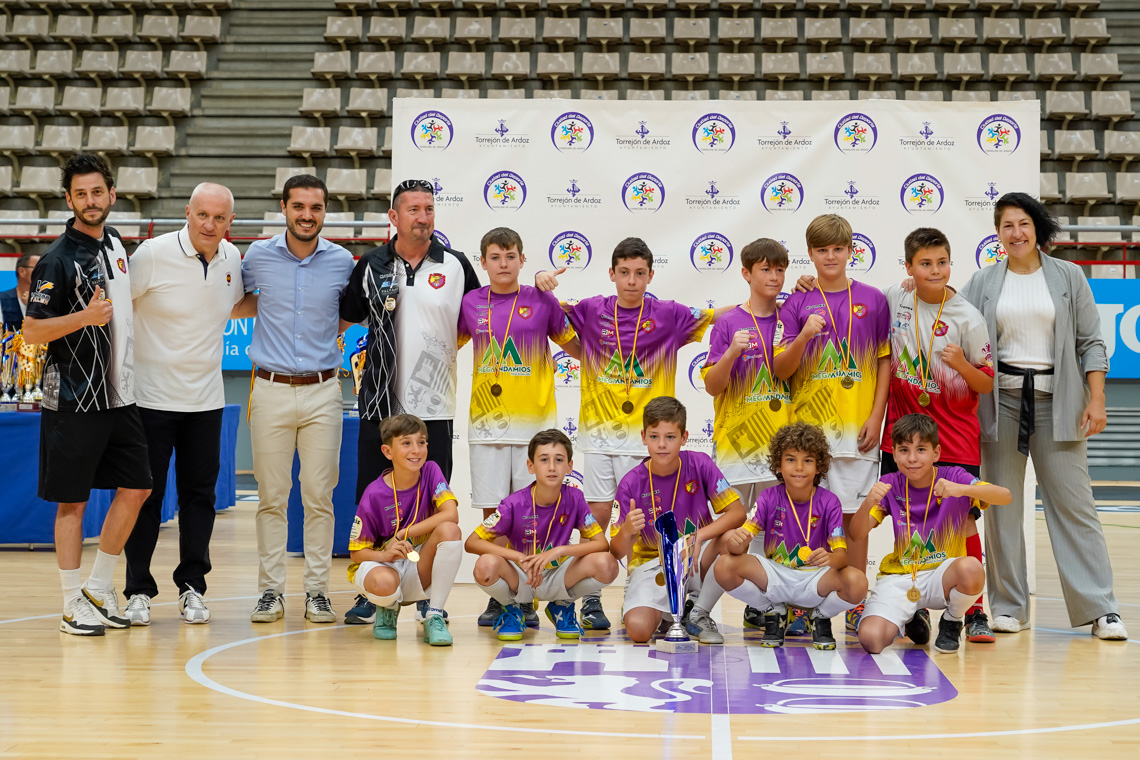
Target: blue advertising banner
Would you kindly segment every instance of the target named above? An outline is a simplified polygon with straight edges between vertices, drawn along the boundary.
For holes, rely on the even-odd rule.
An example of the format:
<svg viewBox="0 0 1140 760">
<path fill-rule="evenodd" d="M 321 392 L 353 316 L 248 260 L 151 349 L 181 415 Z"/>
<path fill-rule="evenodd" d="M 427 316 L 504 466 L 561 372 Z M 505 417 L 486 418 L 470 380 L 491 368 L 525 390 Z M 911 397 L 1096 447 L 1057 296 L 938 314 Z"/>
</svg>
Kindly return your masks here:
<svg viewBox="0 0 1140 760">
<path fill-rule="evenodd" d="M 253 332 L 255 319 L 242 319 L 228 321 L 225 333 L 225 345 L 222 365 L 222 369 L 228 371 L 246 371 L 252 367 L 248 355 Z M 366 337 L 366 328 L 360 325 L 354 325 L 346 332 L 344 353 L 342 361 L 342 369 L 350 369 L 349 361 L 351 354 L 357 350 L 358 343 Z"/>
<path fill-rule="evenodd" d="M 1111 280 L 1091 279 L 1090 284 L 1100 315 L 1102 332 L 1110 362 L 1109 378 L 1140 378 L 1140 336 L 1137 331 L 1140 318 L 1140 284 L 1135 280 L 1115 279 Z"/>
</svg>

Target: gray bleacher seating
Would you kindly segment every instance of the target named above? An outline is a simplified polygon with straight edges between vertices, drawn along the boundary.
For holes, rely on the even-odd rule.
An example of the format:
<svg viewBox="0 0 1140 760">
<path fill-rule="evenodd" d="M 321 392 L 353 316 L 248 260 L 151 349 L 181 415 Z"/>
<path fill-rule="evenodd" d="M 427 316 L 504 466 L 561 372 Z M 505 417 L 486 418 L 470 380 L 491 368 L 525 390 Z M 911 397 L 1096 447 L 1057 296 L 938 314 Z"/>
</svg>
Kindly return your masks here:
<svg viewBox="0 0 1140 760">
<path fill-rule="evenodd" d="M 1140 131 L 1131 131 L 1109 130 L 1104 133 L 1104 158 L 1108 160 L 1118 160 L 1122 162 L 1121 171 L 1126 171 L 1128 164 L 1140 157 Z"/>
<path fill-rule="evenodd" d="M 844 59 L 842 52 L 833 52 L 831 53 L 810 53 L 806 55 L 807 75 L 808 80 L 822 80 L 824 84 L 824 90 L 828 89 L 829 84 L 832 79 L 842 80 L 846 78 Z"/>
<path fill-rule="evenodd" d="M 801 70 L 799 60 L 799 55 L 795 53 L 763 53 L 761 57 L 761 77 L 766 80 L 778 80 L 780 89 L 783 89 L 784 82 L 789 79 L 797 79 L 800 75 Z"/>
<path fill-rule="evenodd" d="M 345 112 L 351 116 L 363 117 L 368 125 L 370 117 L 379 117 L 386 114 L 388 105 L 388 90 L 384 88 L 376 88 L 354 87 L 349 90 L 349 101 Z"/>
<path fill-rule="evenodd" d="M 330 82 L 334 79 L 348 77 L 352 72 L 351 53 L 346 50 L 332 52 L 318 52 L 314 54 L 314 63 L 310 73 L 316 78 L 328 78 Z M 361 58 L 368 54 L 362 53 Z"/>
<path fill-rule="evenodd" d="M 492 19 L 483 17 L 455 17 L 454 42 L 469 44 L 474 52 L 480 44 L 489 44 L 492 39 Z M 391 39 L 396 40 L 403 39 L 403 35 Z"/>
<path fill-rule="evenodd" d="M 79 66 L 76 69 L 76 73 L 83 76 L 90 76 L 97 81 L 101 78 L 114 78 L 118 76 L 119 66 L 119 55 L 117 51 L 109 50 L 83 50 Z"/>
<path fill-rule="evenodd" d="M 391 169 L 387 168 L 380 168 L 376 170 L 373 189 L 373 196 L 379 198 L 390 198 L 392 186 L 392 180 Z M 366 213 L 365 219 L 368 218 Z"/>
<path fill-rule="evenodd" d="M 1082 247 L 1097 251 L 1097 258 L 1103 258 L 1107 252 L 1120 250 L 1110 245 L 1094 245 L 1099 243 L 1123 242 L 1123 237 L 1119 231 L 1099 230 L 1077 232 L 1077 241 L 1083 243 Z M 1088 215 L 1091 204 L 1086 206 L 1086 215 L 1078 217 L 1077 224 L 1081 226 L 1119 226 L 1121 222 L 1120 216 L 1099 216 L 1093 217 Z M 1097 270 L 1102 269 L 1098 265 Z"/>
<path fill-rule="evenodd" d="M 664 44 L 666 40 L 666 20 L 662 18 L 631 18 L 629 29 L 629 37 L 631 44 L 645 45 L 644 52 L 650 52 L 654 44 Z M 707 42 L 709 38 L 708 34 L 709 24 L 709 19 L 674 19 L 674 39 L 677 44 L 688 43 L 692 39 Z"/>
<path fill-rule="evenodd" d="M 927 4 L 927 0 L 887 0 L 887 5 L 890 11 L 902 11 L 904 19 L 909 17 L 909 13 L 913 10 L 924 10 Z"/>
<path fill-rule="evenodd" d="M 395 73 L 395 51 L 376 51 L 374 52 L 360 52 L 354 73 L 356 77 L 370 79 L 377 88 L 380 78 L 386 79 L 393 78 Z"/>
<path fill-rule="evenodd" d="M 706 90 L 674 90 L 670 95 L 669 99 L 676 101 L 686 101 L 693 102 L 710 100 L 711 96 L 710 92 Z"/>
<path fill-rule="evenodd" d="M 185 116 L 191 114 L 192 90 L 189 86 L 157 86 L 152 89 L 151 102 L 148 110 L 152 113 L 165 116 L 169 118 L 175 115 Z"/>
<path fill-rule="evenodd" d="M 857 94 L 857 99 L 862 100 L 873 100 L 878 99 L 897 100 L 897 92 L 886 90 L 877 91 L 873 90 L 859 90 Z"/>
<path fill-rule="evenodd" d="M 1115 194 L 1115 199 L 1118 204 L 1134 204 L 1136 207 L 1136 213 L 1140 213 L 1140 173 L 1131 173 L 1117 172 L 1115 176 L 1116 189 Z"/>
<path fill-rule="evenodd" d="M 546 45 L 555 44 L 560 52 L 564 52 L 566 44 L 576 44 L 580 36 L 581 30 L 581 19 L 558 18 L 548 17 L 543 20 L 541 40 Z"/>
<path fill-rule="evenodd" d="M 339 44 L 346 49 L 348 43 L 357 43 L 364 39 L 363 17 L 357 16 L 327 16 L 326 21 L 326 26 L 324 34 L 325 41 L 332 44 Z"/>
<path fill-rule="evenodd" d="M 416 16 L 413 21 L 413 30 L 411 36 L 412 41 L 421 44 L 427 45 L 429 50 L 433 50 L 433 45 L 447 43 L 450 33 L 450 19 L 422 16 Z"/>
<path fill-rule="evenodd" d="M 755 19 L 751 18 L 728 18 L 723 16 L 718 19 L 717 32 L 718 43 L 723 47 L 727 43 L 732 43 L 734 52 L 739 52 L 741 44 L 750 45 L 756 41 Z"/>
<path fill-rule="evenodd" d="M 176 127 L 169 125 L 162 126 L 148 125 L 140 125 L 135 128 L 134 142 L 131 147 L 131 152 L 136 155 L 145 155 L 153 158 L 159 155 L 173 155 L 176 147 Z"/>
<path fill-rule="evenodd" d="M 291 140 L 288 150 L 291 154 L 300 155 L 310 162 L 313 156 L 323 156 L 329 154 L 331 143 L 331 127 L 292 126 Z"/>
<path fill-rule="evenodd" d="M 371 16 L 367 37 L 368 42 L 383 44 L 387 51 L 391 43 L 404 40 L 408 33 L 408 21 L 406 17 Z M 486 37 L 484 41 L 490 41 L 490 19 L 466 19 L 462 21 L 486 21 Z M 459 29 L 468 27 L 460 25 L 460 19 L 456 19 L 456 41 L 468 41 L 469 37 L 460 38 Z"/>
<path fill-rule="evenodd" d="M 1083 44 L 1087 45 L 1086 52 L 1091 52 L 1095 45 L 1108 43 L 1111 38 L 1107 30 L 1107 20 L 1103 18 L 1073 18 L 1069 19 L 1070 39 L 1073 45 Z"/>
<path fill-rule="evenodd" d="M 939 44 L 944 46 L 948 44 L 954 44 L 953 53 L 959 53 L 960 47 L 964 44 L 977 44 L 978 36 L 974 18 L 940 18 L 938 22 Z"/>
<path fill-rule="evenodd" d="M 1085 99 L 1085 93 L 1081 91 L 1057 91 L 1051 90 L 1045 93 L 1045 106 L 1044 110 L 1046 118 L 1053 119 L 1063 119 L 1062 129 L 1068 129 L 1069 122 L 1075 118 L 1083 118 L 1088 116 L 1089 112 Z"/>
<path fill-rule="evenodd" d="M 606 52 L 608 44 L 621 44 L 623 38 L 624 30 L 623 20 L 619 18 L 601 18 L 591 17 L 586 20 L 586 41 L 602 45 L 602 53 Z"/>
<path fill-rule="evenodd" d="M 329 168 L 326 174 L 325 180 L 329 195 L 338 198 L 343 203 L 347 200 L 367 197 L 367 170 L 358 168 L 351 169 Z M 329 228 L 329 234 L 336 236 L 347 236 L 353 234 L 349 228 Z"/>
<path fill-rule="evenodd" d="M 1075 79 L 1077 73 L 1073 68 L 1072 55 L 1068 53 L 1036 53 L 1033 57 L 1035 79 L 1039 81 L 1050 81 L 1054 90 L 1058 82 Z"/>
<path fill-rule="evenodd" d="M 105 100 L 102 110 L 103 114 L 110 114 L 119 116 L 124 119 L 128 116 L 141 114 L 146 111 L 145 102 L 146 89 L 142 86 L 127 86 L 125 87 L 107 87 L 105 95 Z"/>
<path fill-rule="evenodd" d="M 120 75 L 134 77 L 140 80 L 147 78 L 161 77 L 163 73 L 161 51 L 138 50 L 127 50 L 124 55 L 123 63 L 119 70 Z"/>
<path fill-rule="evenodd" d="M 952 81 L 960 81 L 963 88 L 969 80 L 980 80 L 984 75 L 981 53 L 946 53 L 943 57 L 943 71 L 946 78 Z"/>
<path fill-rule="evenodd" d="M 999 45 L 998 52 L 1003 53 L 1007 45 L 1020 43 L 1024 39 L 1020 24 L 1020 20 L 1016 18 L 985 18 L 983 22 L 982 35 L 981 40 L 983 45 L 991 45 L 995 43 Z"/>
<path fill-rule="evenodd" d="M 57 108 L 58 112 L 67 114 L 77 117 L 99 115 L 103 97 L 103 89 L 97 85 L 92 87 L 72 85 L 67 85 L 64 89 L 60 104 Z"/>
<path fill-rule="evenodd" d="M 12 194 L 12 179 L 13 167 L 8 165 L 4 165 L 0 167 L 0 197 L 8 196 Z M 3 214 L 8 215 L 11 210 L 5 210 Z M 0 238 L 4 234 L 0 232 Z"/>
<path fill-rule="evenodd" d="M 49 124 L 44 126 L 38 150 L 57 156 L 79 152 L 82 145 L 82 126 L 72 125 L 65 125 Z"/>
<path fill-rule="evenodd" d="M 990 53 L 988 59 L 990 81 L 1004 81 L 1008 91 L 1014 82 L 1028 80 L 1030 76 L 1026 53 Z"/>
<path fill-rule="evenodd" d="M 526 95 L 526 91 L 520 87 L 516 89 L 489 89 L 487 95 L 488 99 L 525 99 Z"/>
<path fill-rule="evenodd" d="M 21 86 L 17 88 L 15 101 L 12 111 L 27 115 L 40 114 L 47 115 L 54 114 L 55 107 L 56 88 L 49 86 Z"/>
<path fill-rule="evenodd" d="M 479 80 L 485 76 L 486 68 L 486 52 L 450 52 L 448 56 L 446 75 L 448 79 L 458 79 L 467 87 L 470 80 Z"/>
<path fill-rule="evenodd" d="M 63 195 L 60 183 L 60 171 L 58 167 L 24 166 L 20 172 L 20 183 L 15 189 L 15 193 L 21 195 L 51 197 L 59 197 Z"/>
<path fill-rule="evenodd" d="M 165 69 L 166 75 L 175 77 L 185 81 L 190 78 L 204 78 L 207 72 L 208 58 L 207 53 L 202 50 L 193 51 L 185 50 L 170 50 L 169 60 Z"/>
<path fill-rule="evenodd" d="M 1039 96 L 1036 90 L 1031 89 L 1027 90 L 1003 90 L 996 93 L 998 101 L 1009 102 L 1015 102 L 1035 100 L 1040 100 Z"/>
<path fill-rule="evenodd" d="M 139 167 L 121 166 L 118 170 L 116 180 L 116 190 L 118 195 L 124 197 L 135 200 L 136 204 L 138 198 L 152 198 L 157 196 L 158 190 L 158 169 L 154 167 Z"/>
<path fill-rule="evenodd" d="M 405 78 L 411 77 L 415 79 L 422 89 L 426 80 L 438 79 L 441 72 L 441 52 L 418 52 L 404 51 L 401 73 Z"/>
<path fill-rule="evenodd" d="M 843 101 L 850 100 L 850 92 L 843 90 L 813 90 L 811 94 L 811 100 L 816 101 Z"/>
<path fill-rule="evenodd" d="M 909 53 L 913 54 L 917 45 L 929 45 L 934 37 L 931 33 L 929 19 L 923 18 L 894 18 L 892 26 L 895 45 L 910 44 Z"/>
<path fill-rule="evenodd" d="M 630 79 L 641 79 L 644 86 L 648 89 L 648 82 L 665 78 L 666 69 L 664 53 L 653 53 L 631 52 L 627 60 L 627 74 Z"/>
<path fill-rule="evenodd" d="M 1023 13 L 1027 11 L 1033 11 L 1033 18 L 1036 19 L 1041 11 L 1054 10 L 1057 6 L 1057 0 L 1020 0 L 1019 8 Z"/>
<path fill-rule="evenodd" d="M 1054 146 L 1053 157 L 1058 160 L 1069 159 L 1073 160 L 1072 172 L 1077 172 L 1080 160 L 1097 158 L 1099 153 L 1096 147 L 1094 130 L 1057 130 L 1054 134 Z"/>
<path fill-rule="evenodd" d="M 520 51 L 523 45 L 530 45 L 535 42 L 537 35 L 536 18 L 530 17 L 528 18 L 501 18 L 498 38 L 500 42 L 511 44 L 516 51 Z"/>
<path fill-rule="evenodd" d="M 796 45 L 799 36 L 796 18 L 761 18 L 760 33 L 760 40 L 761 44 L 775 43 L 778 53 L 783 52 L 783 45 Z"/>
<path fill-rule="evenodd" d="M 951 102 L 990 102 L 992 99 L 990 90 L 978 90 L 968 91 L 959 89 L 951 92 Z"/>
<path fill-rule="evenodd" d="M 1049 132 L 1043 129 L 1039 131 L 1040 137 L 1040 157 L 1043 159 L 1048 159 L 1053 157 L 1052 150 L 1050 146 L 1051 141 Z"/>
<path fill-rule="evenodd" d="M 840 18 L 836 17 L 827 18 L 805 19 L 804 34 L 804 42 L 809 45 L 816 44 L 820 45 L 820 52 L 826 52 L 828 45 L 837 45 L 841 43 L 843 38 Z"/>
<path fill-rule="evenodd" d="M 183 21 L 183 26 L 180 37 L 183 42 L 194 42 L 200 45 L 219 42 L 221 38 L 221 16 L 187 15 Z"/>
<path fill-rule="evenodd" d="M 22 14 L 13 16 L 7 36 L 12 40 L 24 42 L 37 42 L 50 40 L 50 15 L 26 15 Z"/>
<path fill-rule="evenodd" d="M 733 91 L 737 90 L 741 81 L 750 81 L 756 78 L 756 61 L 754 53 L 717 53 L 717 78 L 723 80 L 733 81 Z"/>
<path fill-rule="evenodd" d="M 860 43 L 864 45 L 864 52 L 869 53 L 877 45 L 885 44 L 887 39 L 886 18 L 850 18 L 849 23 L 849 32 L 850 40 L 853 45 Z"/>
<path fill-rule="evenodd" d="M 327 116 L 339 116 L 342 97 L 340 88 L 332 87 L 322 88 L 303 88 L 302 101 L 299 111 L 302 115 L 316 117 L 323 127 L 323 118 Z"/>
<path fill-rule="evenodd" d="M 1059 191 L 1058 178 L 1057 174 L 1053 172 L 1040 172 L 1040 184 L 1039 199 L 1045 203 L 1054 203 L 1061 201 L 1061 195 Z"/>
<path fill-rule="evenodd" d="M 87 15 L 58 15 L 56 19 L 56 24 L 52 36 L 56 41 L 74 42 L 93 42 L 94 17 Z"/>
<path fill-rule="evenodd" d="M 709 79 L 710 71 L 710 57 L 708 52 L 687 53 L 683 52 L 676 52 L 671 55 L 671 78 L 675 80 L 683 80 L 687 82 L 691 91 L 694 81 Z"/>
<path fill-rule="evenodd" d="M 800 101 L 804 100 L 804 92 L 797 90 L 776 90 L 770 89 L 765 91 L 765 101 Z"/>
<path fill-rule="evenodd" d="M 945 93 L 940 90 L 919 91 L 917 90 L 907 90 L 904 94 L 904 100 L 911 101 L 940 102 L 945 100 Z"/>
<path fill-rule="evenodd" d="M 870 81 L 872 90 L 877 81 L 890 81 L 893 77 L 890 53 L 853 53 L 853 78 L 858 81 L 865 80 Z"/>
<path fill-rule="evenodd" d="M 277 167 L 275 170 L 275 177 L 272 195 L 279 198 L 283 195 L 284 183 L 291 177 L 311 173 L 311 167 Z"/>
<path fill-rule="evenodd" d="M 35 152 L 35 140 L 36 130 L 35 125 L 28 124 L 24 125 L 0 125 L 0 153 L 10 156 L 14 155 L 29 154 Z"/>
<path fill-rule="evenodd" d="M 516 80 L 525 81 L 529 76 L 529 54 L 515 52 L 494 52 L 492 60 L 492 77 L 496 79 L 505 79 L 511 87 Z"/>
<path fill-rule="evenodd" d="M 593 79 L 597 81 L 601 91 L 604 80 L 618 79 L 620 63 L 618 52 L 612 53 L 584 53 L 582 60 L 582 78 L 587 79 Z M 587 97 L 585 91 L 581 97 Z M 594 92 L 588 94 L 593 97 Z"/>
<path fill-rule="evenodd" d="M 128 126 L 91 126 L 88 132 L 87 142 L 83 149 L 89 151 L 103 153 L 110 155 L 121 155 L 128 152 Z"/>
<path fill-rule="evenodd" d="M 556 89 L 559 81 L 573 79 L 575 75 L 575 61 L 573 53 L 561 52 L 544 52 L 538 54 L 536 73 L 539 79 L 550 79 Z"/>
<path fill-rule="evenodd" d="M 96 40 L 114 43 L 118 42 L 131 41 L 135 39 L 133 21 L 133 16 L 124 14 L 120 15 L 112 15 L 104 14 L 97 17 L 95 31 L 93 35 Z"/>
<path fill-rule="evenodd" d="M 178 42 L 178 15 L 153 15 L 147 14 L 143 18 L 137 34 L 140 41 L 153 43 L 160 46 L 164 43 Z"/>
<path fill-rule="evenodd" d="M 756 91 L 752 90 L 731 90 L 721 89 L 717 96 L 717 100 L 734 101 L 741 101 L 750 102 L 758 100 L 758 95 Z"/>
<path fill-rule="evenodd" d="M 899 53 L 897 59 L 897 74 L 900 81 L 914 81 L 916 90 L 918 89 L 922 81 L 936 79 L 939 75 L 935 62 L 935 53 Z"/>
<path fill-rule="evenodd" d="M 74 51 L 69 48 L 63 49 L 39 50 L 36 55 L 35 65 L 32 70 L 31 74 L 53 81 L 58 78 L 69 78 L 73 75 L 74 61 Z"/>
<path fill-rule="evenodd" d="M 383 138 L 380 151 L 382 156 L 390 157 L 392 153 L 393 140 L 392 139 L 392 126 L 384 127 Z"/>
<path fill-rule="evenodd" d="M 1103 172 L 1074 172 L 1065 172 L 1064 203 L 1084 203 L 1086 207 L 1086 215 L 1095 203 L 1112 201 L 1113 197 L 1108 191 L 1107 174 Z"/>
<path fill-rule="evenodd" d="M 1121 79 L 1123 75 L 1118 63 L 1118 55 L 1114 53 L 1080 53 L 1080 77 L 1082 81 L 1097 81 L 1096 87 L 1099 91 L 1106 82 Z"/>
<path fill-rule="evenodd" d="M 665 101 L 665 94 L 664 90 L 651 89 L 653 90 L 630 90 L 626 92 L 624 99 L 634 101 Z"/>
<path fill-rule="evenodd" d="M 378 146 L 378 130 L 374 127 L 353 127 L 343 126 L 338 129 L 337 141 L 334 147 L 335 154 L 346 155 L 356 158 L 364 156 L 368 157 L 376 155 Z"/>
</svg>

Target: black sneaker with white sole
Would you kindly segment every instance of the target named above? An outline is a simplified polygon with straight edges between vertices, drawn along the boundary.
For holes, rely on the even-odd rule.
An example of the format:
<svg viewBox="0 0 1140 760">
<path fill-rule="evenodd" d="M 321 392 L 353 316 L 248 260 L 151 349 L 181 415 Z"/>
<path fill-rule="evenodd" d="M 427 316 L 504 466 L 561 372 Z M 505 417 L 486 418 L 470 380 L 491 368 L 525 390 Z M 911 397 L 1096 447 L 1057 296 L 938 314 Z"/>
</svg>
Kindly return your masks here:
<svg viewBox="0 0 1140 760">
<path fill-rule="evenodd" d="M 931 631 L 931 623 L 929 613 L 927 609 L 923 608 L 916 611 L 915 615 L 904 626 L 904 634 L 916 645 L 923 646 L 929 643 Z"/>
<path fill-rule="evenodd" d="M 105 636 L 105 627 L 93 607 L 83 595 L 66 604 L 60 623 L 60 631 L 71 635 L 92 636 Z"/>
<path fill-rule="evenodd" d="M 478 616 L 477 623 L 479 627 L 493 627 L 498 619 L 503 613 L 503 608 L 500 602 L 491 597 L 484 612 Z"/>
<path fill-rule="evenodd" d="M 743 617 L 743 627 L 755 630 L 762 629 L 764 625 L 763 613 L 759 610 L 750 606 L 746 606 Z"/>
<path fill-rule="evenodd" d="M 523 614 L 526 628 L 540 628 L 540 623 L 539 616 L 535 608 L 535 603 L 528 603 L 520 604 L 519 607 Z"/>
<path fill-rule="evenodd" d="M 763 614 L 763 619 L 764 631 L 760 643 L 764 647 L 782 647 L 785 642 L 785 638 L 787 622 L 787 617 L 786 613 L 779 613 L 770 611 Z"/>
<path fill-rule="evenodd" d="M 832 622 L 830 618 L 816 617 L 813 616 L 809 618 L 809 626 L 811 631 L 813 648 L 817 650 L 834 650 L 836 647 L 836 641 L 833 634 L 832 627 Z"/>
<path fill-rule="evenodd" d="M 580 621 L 582 629 L 601 630 L 608 630 L 611 626 L 610 622 L 604 612 L 601 602 L 600 597 L 596 596 L 583 597 Z"/>
<path fill-rule="evenodd" d="M 960 620 L 955 621 L 949 619 L 944 614 L 939 623 L 939 632 L 934 644 L 934 649 L 939 652 L 944 653 L 953 653 L 959 650 L 964 621 Z"/>
</svg>

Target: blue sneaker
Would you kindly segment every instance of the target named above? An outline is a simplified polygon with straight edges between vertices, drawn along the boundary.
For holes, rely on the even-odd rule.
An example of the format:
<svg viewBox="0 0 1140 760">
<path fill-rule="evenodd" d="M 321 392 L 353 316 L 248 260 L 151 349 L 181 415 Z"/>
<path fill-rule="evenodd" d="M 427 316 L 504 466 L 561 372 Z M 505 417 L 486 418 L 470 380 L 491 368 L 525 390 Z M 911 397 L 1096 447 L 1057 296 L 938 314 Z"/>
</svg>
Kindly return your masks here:
<svg viewBox="0 0 1140 760">
<path fill-rule="evenodd" d="M 381 608 L 377 609 L 373 626 L 373 635 L 375 639 L 382 640 L 394 640 L 397 636 L 397 632 L 396 627 L 400 610 L 399 604 L 397 606 L 389 608 Z"/>
<path fill-rule="evenodd" d="M 807 626 L 808 619 L 806 611 L 798 608 L 790 608 L 788 612 L 788 625 L 785 634 L 794 636 L 801 635 L 806 635 L 808 631 Z"/>
<path fill-rule="evenodd" d="M 362 594 L 357 594 L 354 605 L 345 615 L 345 623 L 349 625 L 358 625 L 371 624 L 375 621 L 376 607 Z"/>
<path fill-rule="evenodd" d="M 429 600 L 424 599 L 416 602 L 415 604 L 416 610 L 416 621 L 421 623 L 425 621 L 429 607 Z M 442 610 L 442 616 L 445 623 L 449 625 L 448 614 L 446 610 Z"/>
<path fill-rule="evenodd" d="M 859 624 L 863 615 L 865 602 L 860 603 L 854 608 L 845 612 L 845 626 L 848 631 L 856 632 Z"/>
<path fill-rule="evenodd" d="M 522 612 L 517 605 L 512 604 L 505 607 L 503 612 L 496 622 L 494 628 L 498 633 L 498 640 L 503 641 L 517 641 L 521 640 L 526 627 Z"/>
<path fill-rule="evenodd" d="M 579 639 L 582 634 L 582 630 L 576 618 L 575 606 L 573 602 L 549 602 L 546 606 L 545 611 L 546 615 L 555 626 L 556 630 L 556 637 L 564 639 Z"/>
</svg>

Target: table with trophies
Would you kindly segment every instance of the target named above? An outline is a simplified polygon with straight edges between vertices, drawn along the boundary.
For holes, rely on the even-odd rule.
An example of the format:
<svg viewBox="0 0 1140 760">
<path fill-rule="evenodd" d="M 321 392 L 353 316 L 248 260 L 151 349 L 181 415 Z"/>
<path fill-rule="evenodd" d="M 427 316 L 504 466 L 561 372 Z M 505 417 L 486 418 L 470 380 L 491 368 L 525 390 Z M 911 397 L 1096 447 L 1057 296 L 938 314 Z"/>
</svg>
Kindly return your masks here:
<svg viewBox="0 0 1140 760">
<path fill-rule="evenodd" d="M 0 441 L 0 466 L 8 475 L 0 502 L 0 545 L 50 545 L 54 543 L 55 505 L 39 499 L 37 495 L 40 430 L 40 403 L 43 397 L 41 380 L 46 356 L 46 346 L 25 343 L 21 333 L 8 331 L 0 339 Z M 236 472 L 235 451 L 240 412 L 240 405 L 227 404 L 223 411 L 219 476 L 215 489 L 217 510 L 227 509 L 236 503 Z M 98 536 L 115 492 L 93 489 L 84 515 L 83 532 L 85 538 Z M 163 522 L 173 518 L 177 510 L 177 491 L 172 457 L 162 511 Z"/>
</svg>

